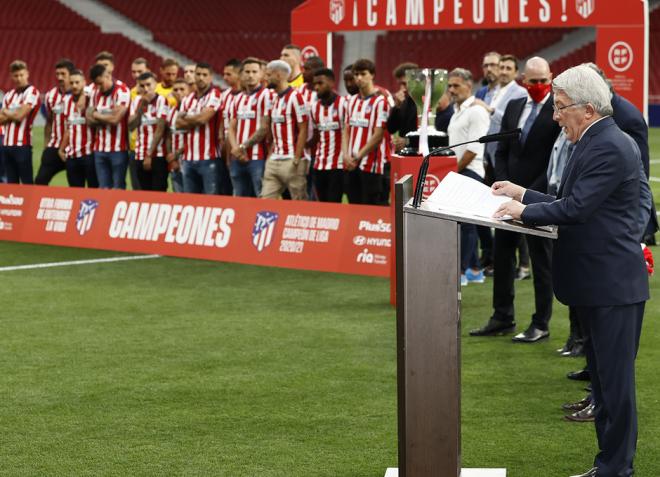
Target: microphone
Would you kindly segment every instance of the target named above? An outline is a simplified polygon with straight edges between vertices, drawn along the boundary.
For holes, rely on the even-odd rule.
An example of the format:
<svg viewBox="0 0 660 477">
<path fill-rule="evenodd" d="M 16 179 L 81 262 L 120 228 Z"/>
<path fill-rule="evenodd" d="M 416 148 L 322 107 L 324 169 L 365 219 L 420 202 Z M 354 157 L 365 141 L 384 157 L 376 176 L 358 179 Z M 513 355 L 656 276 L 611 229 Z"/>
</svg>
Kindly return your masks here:
<svg viewBox="0 0 660 477">
<path fill-rule="evenodd" d="M 483 136 L 477 139 L 472 140 L 448 146 L 444 146 L 433 149 L 423 159 L 422 163 L 418 172 L 418 176 L 415 188 L 412 207 L 417 208 L 421 205 L 423 193 L 423 188 L 425 180 L 429 167 L 430 157 L 440 152 L 460 146 L 478 142 L 481 143 L 497 142 L 519 136 L 521 132 L 520 128 L 515 129 L 494 134 Z"/>
<path fill-rule="evenodd" d="M 521 132 L 520 128 L 515 129 L 507 131 L 489 135 L 483 136 L 477 140 L 480 143 L 485 143 L 496 142 L 504 140 L 514 136 L 518 136 Z"/>
</svg>

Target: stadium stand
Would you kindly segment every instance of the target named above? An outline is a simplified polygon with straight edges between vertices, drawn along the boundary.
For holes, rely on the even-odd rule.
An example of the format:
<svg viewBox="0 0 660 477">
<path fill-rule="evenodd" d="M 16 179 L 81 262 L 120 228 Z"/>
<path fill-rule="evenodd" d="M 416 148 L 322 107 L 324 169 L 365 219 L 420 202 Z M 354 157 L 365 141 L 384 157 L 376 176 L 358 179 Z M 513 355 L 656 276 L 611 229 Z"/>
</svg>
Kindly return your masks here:
<svg viewBox="0 0 660 477">
<path fill-rule="evenodd" d="M 405 61 L 412 61 L 424 66 L 437 66 L 449 69 L 459 66 L 469 69 L 477 79 L 481 77 L 481 62 L 483 53 L 488 50 L 494 50 L 503 53 L 510 53 L 522 58 L 526 57 L 548 46 L 561 40 L 563 35 L 571 30 L 565 29 L 524 30 L 438 31 L 390 32 L 378 37 L 376 45 L 376 64 L 379 80 L 384 86 L 395 87 L 391 72 L 397 65 Z"/>
<path fill-rule="evenodd" d="M 577 49 L 566 55 L 556 60 L 551 63 L 551 70 L 555 76 L 559 74 L 568 68 L 584 62 L 594 62 L 596 55 L 596 46 L 595 42 L 591 42 Z"/>
<path fill-rule="evenodd" d="M 27 62 L 30 69 L 31 82 L 42 92 L 54 85 L 53 70 L 55 61 L 61 57 L 68 57 L 85 70 L 93 63 L 94 56 L 101 50 L 108 50 L 115 53 L 116 59 L 115 76 L 126 81 L 130 81 L 130 64 L 133 58 L 142 57 L 157 65 L 160 61 L 157 56 L 122 35 L 116 34 L 104 34 L 94 25 L 56 1 L 40 0 L 23 0 L 19 2 L 11 2 L 4 6 L 6 14 L 0 18 L 0 44 L 4 45 L 0 51 L 0 64 L 5 72 L 7 64 L 16 59 L 21 59 Z M 1 74 L 0 79 L 0 89 L 5 90 L 13 88 L 8 74 Z"/>
<path fill-rule="evenodd" d="M 161 0 L 156 10 L 149 2 L 135 2 L 131 0 L 104 0 L 104 3 L 148 29 L 154 34 L 154 39 L 183 54 L 197 61 L 208 61 L 217 71 L 221 71 L 226 61 L 232 57 L 243 58 L 250 55 L 270 60 L 278 57 L 282 46 L 290 42 L 290 12 L 302 0 L 285 0 L 274 2 L 267 0 L 254 0 L 248 3 L 232 2 L 210 2 L 203 0 L 189 0 L 182 2 L 175 0 Z"/>
</svg>

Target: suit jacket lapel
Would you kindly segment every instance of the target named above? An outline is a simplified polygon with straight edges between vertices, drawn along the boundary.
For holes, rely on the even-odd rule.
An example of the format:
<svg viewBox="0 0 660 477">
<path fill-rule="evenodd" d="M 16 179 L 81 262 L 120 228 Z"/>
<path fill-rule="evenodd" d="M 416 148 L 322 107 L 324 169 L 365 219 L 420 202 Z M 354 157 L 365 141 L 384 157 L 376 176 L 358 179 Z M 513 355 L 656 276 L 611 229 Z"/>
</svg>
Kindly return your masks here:
<svg viewBox="0 0 660 477">
<path fill-rule="evenodd" d="M 588 129 L 582 138 L 577 144 L 570 159 L 563 172 L 560 186 L 557 197 L 559 198 L 563 196 L 564 186 L 569 183 L 569 178 L 572 173 L 574 166 L 581 158 L 582 152 L 589 143 L 594 135 L 598 134 L 605 128 L 614 123 L 613 117 L 606 117 Z"/>
</svg>

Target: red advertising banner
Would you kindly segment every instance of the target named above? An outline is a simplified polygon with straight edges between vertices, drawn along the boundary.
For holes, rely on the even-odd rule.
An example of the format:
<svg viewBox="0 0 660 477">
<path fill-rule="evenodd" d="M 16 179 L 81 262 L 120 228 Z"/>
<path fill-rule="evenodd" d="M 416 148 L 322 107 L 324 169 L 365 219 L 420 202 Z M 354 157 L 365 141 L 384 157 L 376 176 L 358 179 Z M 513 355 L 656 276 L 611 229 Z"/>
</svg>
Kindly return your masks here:
<svg viewBox="0 0 660 477">
<path fill-rule="evenodd" d="M 392 226 L 389 207 L 382 207 L 185 194 L 11 185 L 0 185 L 0 240 L 154 254 L 279 267 L 388 277 L 390 272 Z"/>
<path fill-rule="evenodd" d="M 643 2 L 639 0 L 619 0 L 615 2 L 603 0 L 309 0 L 295 9 L 292 14 L 292 31 L 306 32 L 372 30 L 403 30 L 529 28 L 569 27 L 594 26 L 606 24 L 617 25 L 642 24 Z"/>
<path fill-rule="evenodd" d="M 617 92 L 638 106 L 644 103 L 644 93 L 645 89 L 644 80 L 645 59 L 644 54 L 644 37 L 638 34 L 639 27 L 602 27 L 597 30 L 596 55 L 596 62 L 603 70 Z"/>
</svg>

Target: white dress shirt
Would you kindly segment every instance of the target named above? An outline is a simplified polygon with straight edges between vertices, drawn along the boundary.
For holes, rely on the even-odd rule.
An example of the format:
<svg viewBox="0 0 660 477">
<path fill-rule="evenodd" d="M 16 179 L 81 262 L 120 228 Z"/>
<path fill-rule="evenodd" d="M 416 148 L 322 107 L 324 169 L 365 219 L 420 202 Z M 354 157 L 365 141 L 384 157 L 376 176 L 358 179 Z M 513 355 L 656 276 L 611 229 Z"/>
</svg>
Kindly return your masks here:
<svg viewBox="0 0 660 477">
<path fill-rule="evenodd" d="M 448 128 L 449 143 L 452 144 L 475 140 L 484 135 L 486 135 L 490 124 L 490 116 L 486 109 L 480 106 L 473 106 L 476 97 L 471 96 L 460 105 L 454 105 L 454 113 L 450 121 Z M 476 155 L 466 168 L 471 170 L 483 178 L 485 174 L 483 163 L 484 148 L 484 144 L 480 143 L 474 143 L 457 147 L 453 149 L 459 161 L 468 150 Z"/>
</svg>

